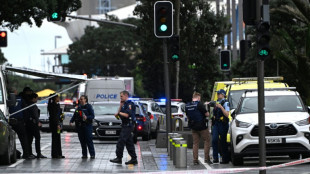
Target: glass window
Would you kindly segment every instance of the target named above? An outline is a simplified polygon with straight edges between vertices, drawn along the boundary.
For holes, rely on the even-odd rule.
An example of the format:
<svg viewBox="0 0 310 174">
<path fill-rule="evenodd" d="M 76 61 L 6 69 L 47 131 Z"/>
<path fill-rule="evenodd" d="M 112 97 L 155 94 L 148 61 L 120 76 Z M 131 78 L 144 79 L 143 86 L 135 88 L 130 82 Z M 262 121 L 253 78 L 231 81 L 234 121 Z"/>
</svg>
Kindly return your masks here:
<svg viewBox="0 0 310 174">
<path fill-rule="evenodd" d="M 5 120 L 6 122 L 6 118 L 1 110 L 0 111 L 0 118 L 1 120 Z"/>
<path fill-rule="evenodd" d="M 65 55 L 61 55 L 61 64 L 64 65 L 69 64 L 71 62 L 68 55 L 66 53 Z"/>
<path fill-rule="evenodd" d="M 136 113 L 136 115 L 140 115 L 140 109 L 138 105 L 136 105 L 135 115 Z"/>
<path fill-rule="evenodd" d="M 93 107 L 95 115 L 114 115 L 116 112 L 117 114 L 117 112 L 119 108 L 119 104 L 97 104 L 93 105 Z"/>
<path fill-rule="evenodd" d="M 178 106 L 171 106 L 171 113 L 178 113 Z M 162 108 L 163 113 L 167 112 L 166 111 L 166 106 L 164 105 L 160 105 L 161 110 Z"/>
<path fill-rule="evenodd" d="M 236 91 L 230 91 L 229 93 L 228 100 L 230 105 L 230 109 L 236 109 L 239 101 L 242 96 L 242 95 L 244 92 L 244 90 L 240 90 Z"/>
<path fill-rule="evenodd" d="M 39 105 L 38 107 L 40 110 L 40 114 L 47 114 L 47 105 Z"/>
<path fill-rule="evenodd" d="M 266 96 L 265 99 L 265 111 L 268 112 L 294 112 L 305 111 L 305 110 L 298 96 Z M 241 113 L 257 113 L 258 111 L 258 106 L 257 97 L 247 97 L 246 99 L 245 97 L 241 105 L 240 112 Z"/>
<path fill-rule="evenodd" d="M 148 112 L 148 108 L 147 104 L 143 103 L 142 105 L 146 110 L 146 112 Z"/>
</svg>

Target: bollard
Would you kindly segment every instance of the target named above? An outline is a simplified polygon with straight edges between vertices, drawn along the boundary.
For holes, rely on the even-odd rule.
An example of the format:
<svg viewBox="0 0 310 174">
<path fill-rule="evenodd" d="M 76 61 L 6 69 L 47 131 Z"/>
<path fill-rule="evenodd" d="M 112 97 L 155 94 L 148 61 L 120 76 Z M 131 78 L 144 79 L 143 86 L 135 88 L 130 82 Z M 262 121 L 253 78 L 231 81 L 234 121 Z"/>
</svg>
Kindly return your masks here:
<svg viewBox="0 0 310 174">
<path fill-rule="evenodd" d="M 182 136 L 182 135 L 177 133 L 173 133 L 171 136 L 170 140 L 169 138 L 168 152 L 169 150 L 169 144 L 170 146 L 170 150 L 169 157 L 170 155 L 170 160 L 173 160 L 173 150 L 174 144 L 173 146 L 174 141 L 173 143 L 173 138 L 178 138 Z"/>
<path fill-rule="evenodd" d="M 181 137 L 177 138 L 173 138 L 172 143 L 173 141 L 172 152 L 173 165 L 176 165 L 176 149 L 175 144 L 181 140 L 184 140 L 184 138 Z"/>
<path fill-rule="evenodd" d="M 168 155 L 171 156 L 170 153 L 172 152 L 170 152 L 171 150 L 171 146 L 172 142 L 171 144 L 172 140 L 172 136 L 177 133 L 168 133 Z"/>
<path fill-rule="evenodd" d="M 175 148 L 176 159 L 174 160 L 176 160 L 175 165 L 176 168 L 186 168 L 187 166 L 187 141 L 185 140 L 178 140 L 180 141 L 176 141 Z"/>
</svg>

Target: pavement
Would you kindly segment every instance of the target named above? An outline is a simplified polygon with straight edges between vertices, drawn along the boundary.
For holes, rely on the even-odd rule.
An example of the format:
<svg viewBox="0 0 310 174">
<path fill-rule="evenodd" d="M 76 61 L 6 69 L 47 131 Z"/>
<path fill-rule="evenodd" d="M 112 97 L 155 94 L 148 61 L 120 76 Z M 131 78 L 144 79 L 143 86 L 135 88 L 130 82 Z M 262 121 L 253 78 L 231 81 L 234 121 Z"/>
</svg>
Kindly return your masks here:
<svg viewBox="0 0 310 174">
<path fill-rule="evenodd" d="M 245 174 L 252 173 L 258 173 L 258 158 L 249 159 L 244 166 L 235 167 L 231 164 L 219 165 L 209 165 L 203 162 L 204 160 L 203 149 L 199 149 L 199 155 L 200 165 L 193 165 L 192 149 L 187 149 L 187 168 L 176 168 L 167 153 L 167 148 L 156 148 L 154 139 L 147 141 L 142 141 L 141 138 L 135 146 L 138 159 L 138 165 L 125 165 L 126 160 L 127 161 L 131 159 L 126 150 L 124 151 L 123 164 L 117 164 L 109 162 L 109 160 L 115 158 L 116 140 L 110 141 L 94 140 L 96 155 L 96 159 L 81 159 L 81 148 L 78 139 L 77 134 L 73 132 L 65 132 L 61 135 L 62 139 L 62 149 L 66 159 L 52 159 L 50 155 L 51 153 L 51 133 L 41 133 L 41 144 L 42 154 L 49 158 L 43 159 L 38 159 L 28 160 L 20 159 L 15 163 L 8 166 L 0 166 L 0 173 L 83 173 L 179 173 L 232 173 L 236 172 Z M 303 174 L 310 174 L 310 163 L 293 166 L 289 166 L 284 168 L 269 170 L 268 173 L 283 174 L 290 174 L 294 173 Z M 268 159 L 268 165 L 274 165 L 292 161 L 287 156 L 275 159 Z M 17 148 L 21 149 L 19 142 L 17 139 Z M 244 170 L 248 168 L 257 168 L 249 171 Z M 35 152 L 34 145 L 33 146 L 33 152 Z"/>
</svg>

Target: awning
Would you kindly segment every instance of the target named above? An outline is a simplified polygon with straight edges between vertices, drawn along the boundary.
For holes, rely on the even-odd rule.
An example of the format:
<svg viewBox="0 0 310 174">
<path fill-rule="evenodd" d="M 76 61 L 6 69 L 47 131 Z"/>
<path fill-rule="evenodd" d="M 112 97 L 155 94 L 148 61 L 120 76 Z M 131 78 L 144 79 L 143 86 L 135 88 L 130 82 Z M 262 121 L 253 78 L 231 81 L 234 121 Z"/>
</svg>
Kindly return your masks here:
<svg viewBox="0 0 310 174">
<path fill-rule="evenodd" d="M 37 92 L 38 97 L 46 97 L 50 95 L 51 94 L 55 93 L 56 92 L 50 89 L 44 89 L 44 90 Z"/>
</svg>

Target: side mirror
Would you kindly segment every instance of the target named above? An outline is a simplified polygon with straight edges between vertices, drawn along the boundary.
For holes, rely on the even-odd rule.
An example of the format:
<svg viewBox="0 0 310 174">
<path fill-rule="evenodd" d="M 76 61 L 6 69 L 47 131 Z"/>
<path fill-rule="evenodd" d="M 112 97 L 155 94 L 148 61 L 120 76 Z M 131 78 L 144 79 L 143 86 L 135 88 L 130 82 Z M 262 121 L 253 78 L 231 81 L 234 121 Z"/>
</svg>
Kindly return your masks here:
<svg viewBox="0 0 310 174">
<path fill-rule="evenodd" d="M 16 95 L 14 93 L 10 93 L 9 96 L 9 100 L 7 100 L 7 103 L 8 107 L 12 107 L 16 105 Z"/>
</svg>

